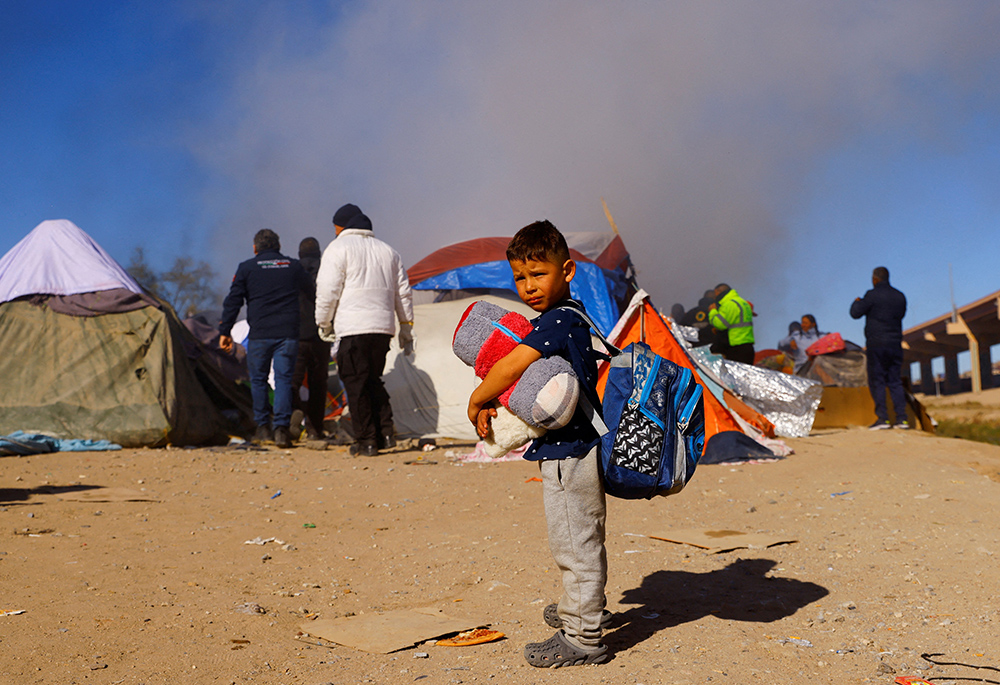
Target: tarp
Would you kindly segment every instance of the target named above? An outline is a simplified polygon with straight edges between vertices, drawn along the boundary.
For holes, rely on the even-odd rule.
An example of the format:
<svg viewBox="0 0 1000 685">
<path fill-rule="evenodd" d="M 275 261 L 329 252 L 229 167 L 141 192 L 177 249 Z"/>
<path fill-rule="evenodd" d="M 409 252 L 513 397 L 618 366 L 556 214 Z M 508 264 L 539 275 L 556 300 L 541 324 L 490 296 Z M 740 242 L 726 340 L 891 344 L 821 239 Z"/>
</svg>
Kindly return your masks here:
<svg viewBox="0 0 1000 685">
<path fill-rule="evenodd" d="M 487 295 L 469 299 L 414 305 L 415 351 L 409 356 L 401 354 L 396 337 L 392 339 L 383 380 L 390 396 L 396 433 L 404 437 L 447 437 L 475 442 L 479 439 L 467 417 L 468 400 L 478 383 L 474 370 L 463 363 L 452 351 L 452 337 L 464 311 L 476 300 L 485 300 L 532 318 L 538 315 L 515 297 L 507 298 Z"/>
<path fill-rule="evenodd" d="M 71 295 L 123 288 L 137 294 L 143 294 L 142 288 L 123 268 L 88 235 L 69 220 L 48 220 L 42 222 L 0 259 L 0 303 L 28 295 L 44 294 L 55 295 Z"/>
<path fill-rule="evenodd" d="M 629 295 L 631 268 L 628 253 L 619 235 L 609 232 L 565 233 L 571 256 L 577 263 L 577 273 L 571 284 L 571 295 L 582 302 L 595 323 L 607 334 L 618 320 L 621 306 Z M 461 242 L 441 248 L 414 265 L 408 272 L 411 287 L 417 290 L 451 291 L 462 290 L 493 290 L 504 289 L 516 293 L 516 289 L 506 256 L 506 247 L 511 238 L 491 237 Z"/>
<path fill-rule="evenodd" d="M 683 338 L 679 328 L 675 333 L 648 300 L 648 296 L 644 291 L 638 290 L 608 339 L 620 348 L 641 340 L 647 344 L 659 355 L 693 372 L 697 382 L 703 387 L 706 449 L 714 435 L 729 431 L 745 433 L 776 455 L 785 456 L 791 452 L 790 448 L 780 440 L 773 439 L 773 426 L 767 418 L 739 401 L 705 373 L 689 355 L 689 351 L 681 341 Z M 603 397 L 609 366 L 606 362 L 599 369 L 598 391 Z M 739 407 L 727 406 L 727 401 Z"/>
<path fill-rule="evenodd" d="M 746 404 L 767 418 L 774 426 L 776 434 L 783 437 L 805 437 L 809 435 L 822 392 L 822 386 L 816 381 L 762 367 L 727 360 L 710 352 L 706 345 L 688 351 L 704 373 L 709 374 Z"/>
<path fill-rule="evenodd" d="M 189 361 L 184 350 L 184 336 L 189 335 L 171 310 L 148 306 L 138 310 L 92 317 L 72 317 L 23 301 L 0 303 L 0 376 L 4 390 L 0 394 L 0 435 L 20 430 L 61 438 L 107 439 L 127 447 L 170 443 L 184 445 L 220 441 L 239 424 L 239 410 L 248 413 L 248 404 L 240 401 L 239 387 L 227 381 L 206 362 Z M 238 412 L 231 425 L 220 410 L 227 407 Z M 211 398 L 201 381 L 215 392 Z"/>
<path fill-rule="evenodd" d="M 21 431 L 17 431 L 9 435 L 0 435 L 0 455 L 6 456 L 11 455 L 24 456 L 62 451 L 108 451 L 120 450 L 121 446 L 105 440 L 82 440 L 78 439 L 60 440 L 46 435 L 25 433 Z"/>
<path fill-rule="evenodd" d="M 197 340 L 181 324 L 170 305 L 142 294 L 156 304 L 117 312 L 121 297 L 89 298 L 83 317 L 62 313 L 49 305 L 50 295 L 82 297 L 86 287 L 113 285 L 105 290 L 128 290 L 120 275 L 125 271 L 80 229 L 68 221 L 44 222 L 1 259 L 6 293 L 19 293 L 17 300 L 0 302 L 0 435 L 20 430 L 65 439 L 109 440 L 127 447 L 170 443 L 185 445 L 227 440 L 228 432 L 247 426 L 251 414 L 249 392 L 230 382 L 202 358 Z M 54 291 L 21 267 L 31 263 L 60 286 Z M 74 264 L 87 265 L 80 272 L 80 283 L 74 282 L 70 255 Z M 96 309 L 104 303 L 110 308 L 105 314 Z M 31 292 L 36 287 L 48 288 L 45 293 Z M 74 251 L 71 256 L 65 249 L 68 244 Z"/>
<path fill-rule="evenodd" d="M 743 432 L 740 426 L 729 411 L 711 391 L 699 374 L 698 370 L 664 321 L 649 302 L 646 293 L 641 290 L 636 293 L 622 318 L 609 337 L 610 341 L 619 348 L 623 348 L 632 343 L 642 340 L 652 348 L 655 353 L 693 372 L 696 379 L 704 388 L 705 421 L 706 425 L 705 437 L 706 443 L 716 433 L 732 430 Z M 598 392 L 603 397 L 610 365 L 602 364 L 599 370 Z"/>
</svg>

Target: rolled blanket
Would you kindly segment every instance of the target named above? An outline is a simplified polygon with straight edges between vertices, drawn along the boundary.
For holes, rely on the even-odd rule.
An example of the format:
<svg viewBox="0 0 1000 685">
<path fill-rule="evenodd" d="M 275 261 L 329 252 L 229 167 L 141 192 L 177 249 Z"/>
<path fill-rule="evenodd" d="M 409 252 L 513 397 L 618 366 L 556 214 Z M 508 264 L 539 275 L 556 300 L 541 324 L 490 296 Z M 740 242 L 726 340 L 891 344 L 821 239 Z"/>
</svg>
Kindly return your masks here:
<svg viewBox="0 0 1000 685">
<path fill-rule="evenodd" d="M 560 357 L 538 359 L 528 367 L 517 382 L 500 395 L 498 402 L 530 426 L 551 430 L 565 426 L 573 416 L 579 396 L 579 382 L 568 361 Z M 476 301 L 466 310 L 457 326 L 453 340 L 453 351 L 463 362 L 472 367 L 479 378 L 485 378 L 495 363 L 510 353 L 533 328 L 524 316 L 485 301 Z"/>
</svg>

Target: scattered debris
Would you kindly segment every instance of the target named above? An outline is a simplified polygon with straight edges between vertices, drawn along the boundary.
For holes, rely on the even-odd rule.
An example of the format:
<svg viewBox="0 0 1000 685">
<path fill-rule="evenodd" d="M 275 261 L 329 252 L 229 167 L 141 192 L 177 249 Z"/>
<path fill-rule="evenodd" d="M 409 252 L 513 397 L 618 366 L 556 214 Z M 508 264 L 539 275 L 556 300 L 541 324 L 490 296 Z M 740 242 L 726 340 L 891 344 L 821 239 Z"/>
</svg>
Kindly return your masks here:
<svg viewBox="0 0 1000 685">
<path fill-rule="evenodd" d="M 813 647 L 813 644 L 809 640 L 795 637 L 790 637 L 788 638 L 782 638 L 778 640 L 778 642 L 784 644 L 786 643 L 804 647 Z"/>
<path fill-rule="evenodd" d="M 402 462 L 406 465 L 436 465 L 438 462 L 434 460 L 430 460 L 426 459 L 422 456 L 420 456 L 415 459 Z"/>
<path fill-rule="evenodd" d="M 487 629 L 476 629 L 459 633 L 453 637 L 440 640 L 436 642 L 436 646 L 444 646 L 455 647 L 476 645 L 499 640 L 505 637 L 505 634 L 499 631 Z"/>
<path fill-rule="evenodd" d="M 686 544 L 704 549 L 713 554 L 730 551 L 741 548 L 764 549 L 783 544 L 790 544 L 798 541 L 792 538 L 780 537 L 759 533 L 748 533 L 734 530 L 698 529 L 673 530 L 663 535 L 649 535 L 650 538 L 681 544 Z"/>
<path fill-rule="evenodd" d="M 257 614 L 263 615 L 267 614 L 267 610 L 258 604 L 250 602 L 246 602 L 235 609 L 236 613 Z"/>
<path fill-rule="evenodd" d="M 452 617 L 437 608 L 427 607 L 328 619 L 320 619 L 299 625 L 299 629 L 311 636 L 371 653 L 385 654 L 417 645 L 429 640 L 489 625 L 489 621 L 478 619 L 465 620 Z"/>
<path fill-rule="evenodd" d="M 17 610 L 0 610 L 0 617 L 11 616 L 16 615 L 23 614 L 27 611 L 23 609 Z"/>
<path fill-rule="evenodd" d="M 268 543 L 273 542 L 279 545 L 285 545 L 285 542 L 275 537 L 263 538 L 259 536 L 251 540 L 244 541 L 243 545 L 244 544 L 249 545 L 264 545 Z"/>
</svg>

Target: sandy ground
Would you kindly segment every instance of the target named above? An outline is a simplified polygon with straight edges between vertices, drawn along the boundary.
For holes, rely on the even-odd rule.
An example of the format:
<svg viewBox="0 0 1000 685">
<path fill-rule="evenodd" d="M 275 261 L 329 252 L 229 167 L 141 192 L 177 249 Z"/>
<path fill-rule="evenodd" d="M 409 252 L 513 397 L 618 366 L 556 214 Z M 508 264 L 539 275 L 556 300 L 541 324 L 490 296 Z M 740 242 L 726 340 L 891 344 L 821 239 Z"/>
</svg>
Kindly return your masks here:
<svg viewBox="0 0 1000 685">
<path fill-rule="evenodd" d="M 701 467 L 683 493 L 654 501 L 608 501 L 609 605 L 618 615 L 606 639 L 613 655 L 607 664 L 542 672 L 524 663 L 523 644 L 550 636 L 541 612 L 560 592 L 544 533 L 537 469 L 527 462 L 455 465 L 441 449 L 422 456 L 438 463 L 406 465 L 421 454 L 404 451 L 372 458 L 350 458 L 345 449 L 241 451 L 232 449 L 145 450 L 3 458 L 0 496 L 2 609 L 25 612 L 0 618 L 0 683 L 29 683 L 458 683 L 891 683 L 896 675 L 922 675 L 935 683 L 1000 682 L 1000 576 L 997 572 L 1000 448 L 910 432 L 854 429 L 790 441 L 797 453 L 776 464 Z M 508 639 L 476 647 L 448 648 L 428 644 L 382 656 L 296 636 L 308 613 L 325 618 L 428 606 L 459 616 L 486 615 Z M 715 554 L 646 537 L 685 528 L 732 529 L 795 538 L 795 543 Z M 57 497 L 76 483 L 96 489 L 130 488 L 155 498 L 155 502 L 69 502 Z M 262 546 L 243 543 L 257 537 L 281 539 Z M 267 613 L 244 613 L 251 604 Z"/>
</svg>

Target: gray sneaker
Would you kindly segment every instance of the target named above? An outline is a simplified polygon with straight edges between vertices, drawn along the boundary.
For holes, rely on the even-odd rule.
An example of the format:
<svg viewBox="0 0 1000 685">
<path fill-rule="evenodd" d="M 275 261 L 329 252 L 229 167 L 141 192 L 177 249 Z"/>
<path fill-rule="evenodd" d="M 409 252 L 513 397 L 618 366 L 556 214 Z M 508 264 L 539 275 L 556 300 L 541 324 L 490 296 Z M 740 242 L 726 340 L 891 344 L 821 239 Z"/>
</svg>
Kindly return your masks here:
<svg viewBox="0 0 1000 685">
<path fill-rule="evenodd" d="M 896 423 L 892 426 L 894 429 L 907 430 L 912 429 L 908 422 L 904 420 Z"/>
<path fill-rule="evenodd" d="M 892 427 L 888 421 L 876 420 L 870 427 L 869 425 L 869 430 L 880 430 L 891 429 Z"/>
</svg>

